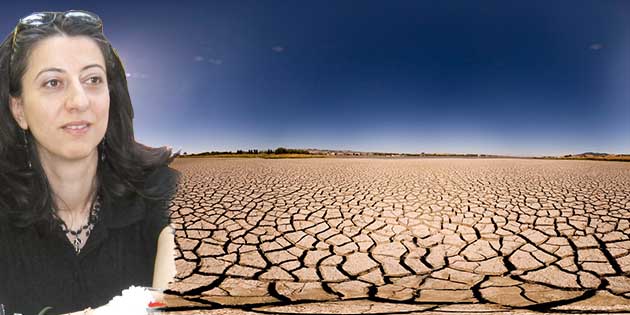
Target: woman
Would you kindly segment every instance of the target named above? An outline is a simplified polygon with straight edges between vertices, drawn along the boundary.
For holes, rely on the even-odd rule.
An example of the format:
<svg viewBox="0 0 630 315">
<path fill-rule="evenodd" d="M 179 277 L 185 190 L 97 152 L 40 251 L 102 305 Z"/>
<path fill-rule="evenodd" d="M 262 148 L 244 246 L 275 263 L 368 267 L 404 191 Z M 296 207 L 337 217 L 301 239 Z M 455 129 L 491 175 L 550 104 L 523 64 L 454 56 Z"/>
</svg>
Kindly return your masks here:
<svg viewBox="0 0 630 315">
<path fill-rule="evenodd" d="M 4 304 L 6 313 L 36 314 L 48 306 L 47 314 L 59 314 L 101 306 L 130 286 L 151 286 L 165 290 L 175 271 L 173 231 L 168 224 L 168 205 L 176 187 L 180 174 L 168 166 L 180 152 L 173 155 L 171 149 L 147 147 L 135 141 L 132 124 L 133 112 L 123 66 L 115 51 L 103 34 L 101 19 L 93 13 L 81 11 L 35 13 L 22 19 L 0 46 L 0 258 L 0 303 Z"/>
</svg>

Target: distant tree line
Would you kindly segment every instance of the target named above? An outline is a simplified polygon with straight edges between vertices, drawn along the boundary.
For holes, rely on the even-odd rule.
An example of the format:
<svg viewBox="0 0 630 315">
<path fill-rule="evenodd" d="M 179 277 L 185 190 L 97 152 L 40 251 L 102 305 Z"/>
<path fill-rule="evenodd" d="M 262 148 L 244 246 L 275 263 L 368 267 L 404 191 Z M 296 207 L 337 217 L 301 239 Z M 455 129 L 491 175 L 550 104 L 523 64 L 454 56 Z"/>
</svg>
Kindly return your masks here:
<svg viewBox="0 0 630 315">
<path fill-rule="evenodd" d="M 300 149 L 292 149 L 281 147 L 279 147 L 274 150 L 272 149 L 263 150 L 253 149 L 246 150 L 248 151 L 242 150 L 237 150 L 236 152 L 228 151 L 209 151 L 193 154 L 188 155 L 190 156 L 195 156 L 216 155 L 249 154 L 306 154 L 310 154 L 310 152 L 306 150 Z M 187 155 L 185 151 L 184 155 Z"/>
<path fill-rule="evenodd" d="M 280 147 L 275 149 L 274 154 L 310 154 L 307 150 L 299 149 L 291 149 Z"/>
</svg>

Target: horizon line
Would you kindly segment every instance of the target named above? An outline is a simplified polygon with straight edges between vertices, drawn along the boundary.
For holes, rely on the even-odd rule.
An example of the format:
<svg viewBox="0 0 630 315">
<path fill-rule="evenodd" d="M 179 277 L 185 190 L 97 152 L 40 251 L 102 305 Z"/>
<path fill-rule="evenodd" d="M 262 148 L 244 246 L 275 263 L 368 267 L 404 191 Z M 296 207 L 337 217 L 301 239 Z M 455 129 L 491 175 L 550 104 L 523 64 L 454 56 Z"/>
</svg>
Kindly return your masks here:
<svg viewBox="0 0 630 315">
<path fill-rule="evenodd" d="M 237 154 L 237 152 L 255 154 L 251 151 L 256 151 L 256 153 L 265 153 L 270 151 L 274 151 L 278 149 L 310 151 L 314 151 L 331 152 L 342 152 L 367 154 L 392 155 L 469 155 L 486 156 L 509 157 L 562 157 L 584 155 L 619 155 L 621 156 L 630 155 L 630 153 L 614 153 L 606 152 L 588 151 L 577 153 L 570 153 L 553 155 L 547 154 L 507 154 L 485 153 L 465 153 L 443 152 L 430 152 L 424 151 L 415 153 L 407 152 L 377 151 L 366 151 L 347 149 L 329 149 L 307 148 L 290 148 L 281 146 L 274 149 L 269 148 L 265 149 L 247 149 L 225 150 L 217 150 L 197 152 L 183 152 L 187 155 L 209 153 L 218 153 Z M 184 150 L 180 148 L 179 152 Z"/>
</svg>

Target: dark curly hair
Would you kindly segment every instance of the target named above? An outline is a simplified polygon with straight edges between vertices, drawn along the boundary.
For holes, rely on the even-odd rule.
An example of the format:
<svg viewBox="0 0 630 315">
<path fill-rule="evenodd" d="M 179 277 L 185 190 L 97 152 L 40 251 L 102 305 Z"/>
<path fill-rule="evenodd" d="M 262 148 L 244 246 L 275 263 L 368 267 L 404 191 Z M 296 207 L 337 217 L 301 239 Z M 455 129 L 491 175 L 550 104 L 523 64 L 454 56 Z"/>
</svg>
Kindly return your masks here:
<svg viewBox="0 0 630 315">
<path fill-rule="evenodd" d="M 104 199 L 123 198 L 133 197 L 135 193 L 150 200 L 162 200 L 171 196 L 173 187 L 151 187 L 144 184 L 147 176 L 161 167 L 168 166 L 181 152 L 173 154 L 172 149 L 165 147 L 155 148 L 149 147 L 135 141 L 132 122 L 133 110 L 127 84 L 126 75 L 121 61 L 110 43 L 103 34 L 102 29 L 87 23 L 62 23 L 62 15 L 58 14 L 52 23 L 19 31 L 15 39 L 15 47 L 13 47 L 13 30 L 0 45 L 0 217 L 8 217 L 13 224 L 23 227 L 40 220 L 48 221 L 52 227 L 51 209 L 57 210 L 48 180 L 39 160 L 32 135 L 27 133 L 28 145 L 25 145 L 23 130 L 19 127 L 10 112 L 10 96 L 19 97 L 22 92 L 21 80 L 26 70 L 30 54 L 35 44 L 52 36 L 87 36 L 97 44 L 104 57 L 110 96 L 109 119 L 104 142 L 98 145 L 99 155 L 105 153 L 106 158 L 104 162 L 99 159 L 97 169 L 97 189 Z M 29 154 L 32 168 L 27 167 Z"/>
</svg>

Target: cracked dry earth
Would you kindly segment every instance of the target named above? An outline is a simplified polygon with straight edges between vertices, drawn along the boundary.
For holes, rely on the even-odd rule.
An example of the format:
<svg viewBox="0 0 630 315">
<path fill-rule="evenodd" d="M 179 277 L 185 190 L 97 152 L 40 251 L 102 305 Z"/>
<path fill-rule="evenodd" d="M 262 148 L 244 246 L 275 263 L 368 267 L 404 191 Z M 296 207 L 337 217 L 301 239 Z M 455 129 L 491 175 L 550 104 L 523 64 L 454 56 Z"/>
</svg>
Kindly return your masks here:
<svg viewBox="0 0 630 315">
<path fill-rule="evenodd" d="M 177 279 L 166 293 L 178 298 L 172 310 L 207 309 L 204 314 L 259 314 L 280 313 L 323 314 L 444 312 L 571 312 L 630 311 L 630 162 L 562 161 L 518 159 L 299 159 L 277 160 L 249 159 L 178 159 L 171 166 L 183 173 L 180 188 L 171 205 L 171 223 L 176 230 L 177 256 Z"/>
</svg>

